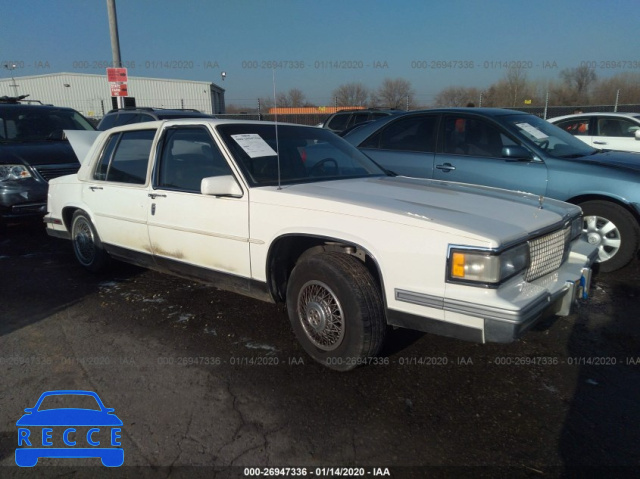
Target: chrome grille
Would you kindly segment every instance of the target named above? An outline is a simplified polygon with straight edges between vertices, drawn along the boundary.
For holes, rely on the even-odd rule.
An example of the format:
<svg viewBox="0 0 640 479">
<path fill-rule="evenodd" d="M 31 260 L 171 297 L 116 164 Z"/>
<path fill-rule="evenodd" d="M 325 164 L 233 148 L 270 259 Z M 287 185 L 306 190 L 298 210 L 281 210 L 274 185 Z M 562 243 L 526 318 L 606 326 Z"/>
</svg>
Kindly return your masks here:
<svg viewBox="0 0 640 479">
<path fill-rule="evenodd" d="M 52 179 L 58 177 L 77 173 L 80 166 L 79 164 L 73 165 L 66 164 L 64 165 L 42 165 L 35 167 L 36 170 L 41 177 L 47 182 Z"/>
<path fill-rule="evenodd" d="M 570 233 L 570 228 L 566 228 L 529 241 L 530 265 L 524 276 L 526 281 L 531 281 L 557 270 L 565 260 L 568 252 Z"/>
</svg>

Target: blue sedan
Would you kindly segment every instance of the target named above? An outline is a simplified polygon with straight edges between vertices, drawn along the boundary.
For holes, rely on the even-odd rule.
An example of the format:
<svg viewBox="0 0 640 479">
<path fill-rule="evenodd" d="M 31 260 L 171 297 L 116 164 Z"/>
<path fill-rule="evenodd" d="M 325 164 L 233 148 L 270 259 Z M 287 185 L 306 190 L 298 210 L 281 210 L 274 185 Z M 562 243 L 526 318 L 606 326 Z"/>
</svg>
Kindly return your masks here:
<svg viewBox="0 0 640 479">
<path fill-rule="evenodd" d="M 481 108 L 455 108 L 417 111 L 381 119 L 352 130 L 343 137 L 385 168 L 398 175 L 471 183 L 529 192 L 540 195 L 540 206 L 544 208 L 544 197 L 550 197 L 579 205 L 584 211 L 584 233 L 590 243 L 598 246 L 600 270 L 606 272 L 622 268 L 634 258 L 638 250 L 640 233 L 640 154 L 594 149 L 554 125 L 533 115 L 512 110 Z"/>
</svg>

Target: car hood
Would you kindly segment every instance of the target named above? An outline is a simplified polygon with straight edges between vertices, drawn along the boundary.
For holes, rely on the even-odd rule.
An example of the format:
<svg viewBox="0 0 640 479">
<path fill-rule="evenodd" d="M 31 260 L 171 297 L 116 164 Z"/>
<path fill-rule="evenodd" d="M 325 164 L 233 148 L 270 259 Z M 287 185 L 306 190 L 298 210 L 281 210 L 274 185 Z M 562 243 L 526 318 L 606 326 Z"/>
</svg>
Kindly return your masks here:
<svg viewBox="0 0 640 479">
<path fill-rule="evenodd" d="M 61 141 L 34 142 L 12 143 L 6 143 L 0 144 L 0 164 L 24 164 L 33 166 L 78 163 L 77 158 L 68 141 L 61 140 Z"/>
<path fill-rule="evenodd" d="M 617 151 L 602 150 L 594 154 L 578 158 L 574 161 L 589 162 L 587 163 L 597 164 L 605 166 L 614 166 L 620 168 L 624 168 L 636 171 L 640 171 L 640 153 Z"/>
<path fill-rule="evenodd" d="M 40 411 L 23 415 L 16 423 L 17 426 L 120 426 L 124 423 L 115 415 L 96 410 L 80 409 L 69 409 L 55 409 Z"/>
<path fill-rule="evenodd" d="M 548 198 L 543 198 L 526 193 L 460 183 L 402 177 L 377 177 L 364 179 L 344 180 L 290 186 L 280 190 L 287 195 L 295 195 L 296 199 L 283 197 L 278 201 L 278 194 L 261 200 L 289 206 L 293 205 L 307 209 L 330 211 L 335 214 L 370 218 L 381 221 L 400 223 L 436 230 L 454 229 L 459 233 L 493 243 L 495 247 L 530 236 L 538 235 L 541 231 L 560 224 L 579 214 L 579 207 Z"/>
</svg>

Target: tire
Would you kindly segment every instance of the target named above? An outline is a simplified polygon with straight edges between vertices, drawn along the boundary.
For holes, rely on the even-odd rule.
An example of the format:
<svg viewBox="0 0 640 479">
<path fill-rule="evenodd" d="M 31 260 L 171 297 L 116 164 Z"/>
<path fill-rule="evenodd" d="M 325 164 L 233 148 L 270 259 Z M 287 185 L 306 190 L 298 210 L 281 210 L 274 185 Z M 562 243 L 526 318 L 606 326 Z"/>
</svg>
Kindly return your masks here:
<svg viewBox="0 0 640 479">
<path fill-rule="evenodd" d="M 603 272 L 610 272 L 615 271 L 625 266 L 634 258 L 639 244 L 640 228 L 636 219 L 630 212 L 615 203 L 605 201 L 593 200 L 578 205 L 583 209 L 584 221 L 583 233 L 589 243 L 598 246 L 598 257 L 596 261 L 599 265 L 599 270 Z"/>
<path fill-rule="evenodd" d="M 104 249 L 99 237 L 89 217 L 84 211 L 78 210 L 73 215 L 71 232 L 73 247 L 76 258 L 80 264 L 90 271 L 95 272 L 103 271 L 107 266 L 109 262 L 109 258 L 108 254 Z"/>
<path fill-rule="evenodd" d="M 361 364 L 366 364 L 366 360 L 377 355 L 380 351 L 383 344 L 386 331 L 386 323 L 380 290 L 372 275 L 359 260 L 344 253 L 334 252 L 325 252 L 302 258 L 294 268 L 288 282 L 286 304 L 294 333 L 305 350 L 314 360 L 334 370 L 347 371 Z"/>
</svg>

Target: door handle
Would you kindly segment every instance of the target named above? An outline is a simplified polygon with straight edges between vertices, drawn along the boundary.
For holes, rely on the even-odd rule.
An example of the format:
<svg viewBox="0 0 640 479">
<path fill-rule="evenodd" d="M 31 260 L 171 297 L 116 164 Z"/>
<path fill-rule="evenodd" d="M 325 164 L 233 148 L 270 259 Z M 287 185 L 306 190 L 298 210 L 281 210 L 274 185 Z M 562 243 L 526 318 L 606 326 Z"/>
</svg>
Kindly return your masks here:
<svg viewBox="0 0 640 479">
<path fill-rule="evenodd" d="M 604 141 L 602 141 L 594 140 L 594 144 L 605 145 L 608 143 Z"/>
<path fill-rule="evenodd" d="M 149 193 L 148 196 L 153 199 L 157 198 L 158 197 L 166 197 L 167 195 L 165 194 Z"/>
<path fill-rule="evenodd" d="M 444 163 L 446 164 L 436 165 L 436 169 L 438 169 L 446 172 L 451 171 L 456 169 L 457 168 L 449 163 Z"/>
<path fill-rule="evenodd" d="M 94 186 L 90 186 L 89 188 L 91 191 L 102 190 L 103 190 L 103 187 Z"/>
</svg>

